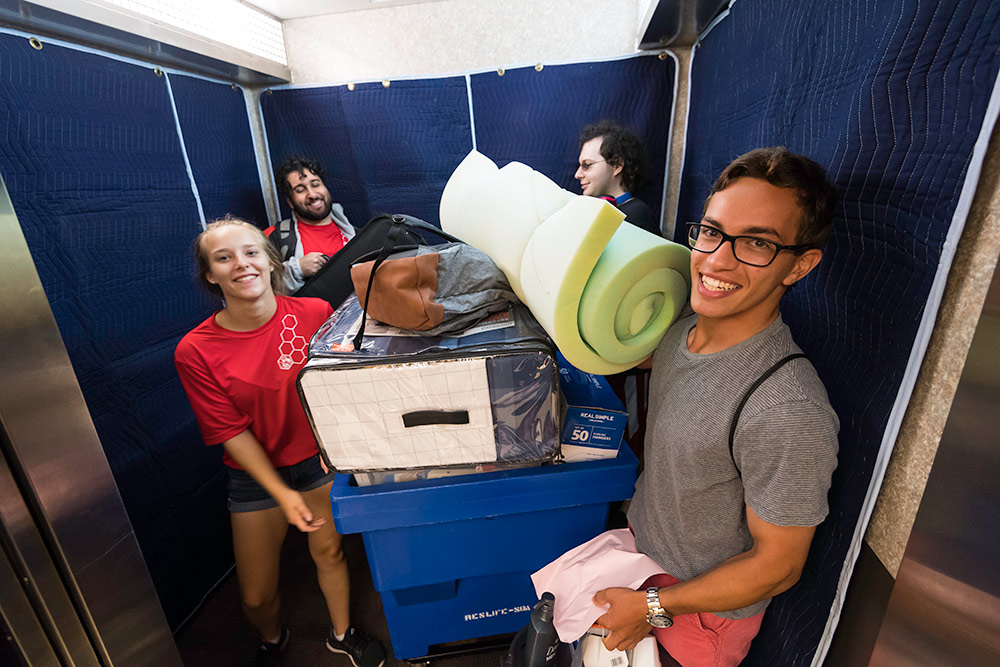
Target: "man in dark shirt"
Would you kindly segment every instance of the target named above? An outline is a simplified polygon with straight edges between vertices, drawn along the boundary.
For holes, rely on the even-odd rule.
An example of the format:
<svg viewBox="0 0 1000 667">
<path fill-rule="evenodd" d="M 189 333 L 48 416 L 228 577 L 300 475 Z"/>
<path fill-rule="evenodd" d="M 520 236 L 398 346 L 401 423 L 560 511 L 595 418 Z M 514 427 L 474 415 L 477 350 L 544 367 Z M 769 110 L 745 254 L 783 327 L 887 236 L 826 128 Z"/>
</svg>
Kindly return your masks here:
<svg viewBox="0 0 1000 667">
<path fill-rule="evenodd" d="M 635 135 L 613 121 L 604 120 L 585 127 L 579 137 L 580 150 L 578 168 L 574 177 L 580 181 L 583 195 L 607 199 L 626 215 L 626 221 L 657 236 L 661 236 L 659 220 L 655 220 L 646 204 L 632 194 L 648 181 L 645 151 L 643 145 Z M 630 414 L 625 439 L 642 462 L 649 370 L 633 369 L 607 377 L 609 383 Z"/>
<path fill-rule="evenodd" d="M 600 121 L 585 128 L 579 138 L 580 148 L 579 165 L 574 177 L 580 181 L 583 195 L 610 199 L 626 216 L 626 221 L 660 237 L 660 223 L 654 219 L 647 205 L 633 195 L 634 191 L 644 186 L 647 181 L 645 150 L 637 137 L 626 129 L 611 121 Z"/>
</svg>

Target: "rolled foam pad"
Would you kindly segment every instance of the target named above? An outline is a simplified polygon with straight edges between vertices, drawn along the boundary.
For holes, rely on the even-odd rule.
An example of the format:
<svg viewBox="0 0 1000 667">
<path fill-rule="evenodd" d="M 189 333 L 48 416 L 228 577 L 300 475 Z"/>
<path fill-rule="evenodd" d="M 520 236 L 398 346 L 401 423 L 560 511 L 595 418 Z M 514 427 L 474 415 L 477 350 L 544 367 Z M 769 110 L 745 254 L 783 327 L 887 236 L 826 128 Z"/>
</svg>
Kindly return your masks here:
<svg viewBox="0 0 1000 667">
<path fill-rule="evenodd" d="M 609 242 L 591 273 L 581 297 L 578 320 L 582 338 L 607 362 L 633 364 L 651 354 L 667 329 L 678 317 L 690 294 L 690 249 L 658 237 L 628 223 L 623 223 Z"/>
<path fill-rule="evenodd" d="M 574 195 L 562 189 L 543 175 L 521 163 L 513 162 L 500 169 L 489 159 L 474 151 L 456 169 L 445 188 L 440 209 L 442 229 L 488 254 L 506 275 L 514 291 L 523 302 L 528 303 L 520 284 L 520 267 L 527 244 L 540 225 L 551 213 L 560 209 Z"/>
<path fill-rule="evenodd" d="M 682 308 L 690 291 L 689 250 L 622 221 L 625 214 L 604 200 L 568 193 L 541 174 L 516 161 L 498 170 L 488 158 L 474 152 L 459 165 L 446 187 L 440 204 L 442 228 L 490 255 L 507 276 L 516 293 L 536 317 L 571 364 L 589 373 L 608 374 L 627 370 L 648 357 Z"/>
<path fill-rule="evenodd" d="M 443 192 L 440 207 L 440 218 L 442 222 L 442 229 L 446 219 L 455 224 L 459 224 L 462 219 L 462 206 L 467 196 L 479 190 L 490 177 L 496 174 L 499 170 L 494 162 L 474 149 L 462 161 L 452 174 L 447 182 Z M 457 236 L 457 232 L 450 229 L 444 230 Z"/>
<path fill-rule="evenodd" d="M 586 372 L 600 374 L 615 373 L 635 365 L 641 358 L 635 360 L 630 364 L 615 364 L 604 359 L 583 339 L 578 323 L 581 298 L 590 276 L 606 246 L 622 223 L 625 216 L 607 201 L 588 197 L 575 197 L 538 227 L 526 249 L 521 269 L 521 280 L 526 296 L 525 303 L 553 339 L 559 349 L 571 364 Z"/>
</svg>

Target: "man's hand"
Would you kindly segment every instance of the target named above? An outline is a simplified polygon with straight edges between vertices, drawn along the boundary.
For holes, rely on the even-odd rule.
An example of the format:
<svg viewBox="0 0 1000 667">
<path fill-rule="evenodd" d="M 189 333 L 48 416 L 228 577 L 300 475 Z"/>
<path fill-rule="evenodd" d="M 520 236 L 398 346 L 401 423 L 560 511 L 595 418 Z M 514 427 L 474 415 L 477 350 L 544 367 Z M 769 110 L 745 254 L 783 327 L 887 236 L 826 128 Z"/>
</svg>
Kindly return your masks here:
<svg viewBox="0 0 1000 667">
<path fill-rule="evenodd" d="M 320 252 L 312 252 L 305 255 L 299 259 L 299 266 L 304 277 L 310 277 L 316 274 L 321 267 L 328 261 L 329 257 Z"/>
<path fill-rule="evenodd" d="M 604 638 L 604 644 L 609 649 L 627 650 L 632 649 L 651 631 L 651 626 L 646 622 L 647 605 L 645 592 L 616 587 L 600 590 L 593 596 L 593 603 L 597 606 L 609 605 L 609 610 L 597 619 L 597 623 L 610 631 L 609 635 Z"/>
</svg>

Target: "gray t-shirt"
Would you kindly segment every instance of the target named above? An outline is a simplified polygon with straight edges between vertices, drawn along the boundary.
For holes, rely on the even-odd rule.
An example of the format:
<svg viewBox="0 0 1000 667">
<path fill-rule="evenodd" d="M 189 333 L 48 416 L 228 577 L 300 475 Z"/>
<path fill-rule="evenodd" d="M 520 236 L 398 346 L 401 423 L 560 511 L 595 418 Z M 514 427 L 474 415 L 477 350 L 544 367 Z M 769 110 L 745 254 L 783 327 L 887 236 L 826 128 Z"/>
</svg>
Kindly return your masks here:
<svg viewBox="0 0 1000 667">
<path fill-rule="evenodd" d="M 665 572 L 683 581 L 693 578 L 753 546 L 744 511 L 748 504 L 763 521 L 782 526 L 814 526 L 822 522 L 828 511 L 826 498 L 832 473 L 836 466 L 838 421 L 816 372 L 807 359 L 796 359 L 781 367 L 754 392 L 741 413 L 735 436 L 733 454 L 740 470 L 733 464 L 728 445 L 730 425 L 738 405 L 751 385 L 782 357 L 800 352 L 781 318 L 756 335 L 732 347 L 713 354 L 694 354 L 687 349 L 687 335 L 696 322 L 696 315 L 680 319 L 667 332 L 654 354 L 645 445 L 645 466 L 628 513 L 639 550 L 661 565 Z M 769 599 L 750 606 L 716 614 L 725 618 L 744 618 L 764 611 Z"/>
</svg>

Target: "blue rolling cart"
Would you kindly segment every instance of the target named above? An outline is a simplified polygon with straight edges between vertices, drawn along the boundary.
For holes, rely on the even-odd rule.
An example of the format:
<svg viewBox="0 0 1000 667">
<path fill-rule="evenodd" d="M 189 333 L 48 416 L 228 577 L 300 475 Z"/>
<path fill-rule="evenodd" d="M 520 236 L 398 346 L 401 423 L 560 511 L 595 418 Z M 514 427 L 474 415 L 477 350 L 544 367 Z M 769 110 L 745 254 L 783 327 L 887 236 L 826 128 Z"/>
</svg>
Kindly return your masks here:
<svg viewBox="0 0 1000 667">
<path fill-rule="evenodd" d="M 501 471 L 456 477 L 360 487 L 352 485 L 348 475 L 338 475 L 331 492 L 335 525 L 342 534 L 361 533 L 375 588 L 380 594 L 396 658 L 415 661 L 438 655 L 438 645 L 515 632 L 528 621 L 531 607 L 537 600 L 529 575 L 568 550 L 605 531 L 610 503 L 632 497 L 638 462 L 628 446 L 622 446 L 617 458 Z"/>
</svg>

